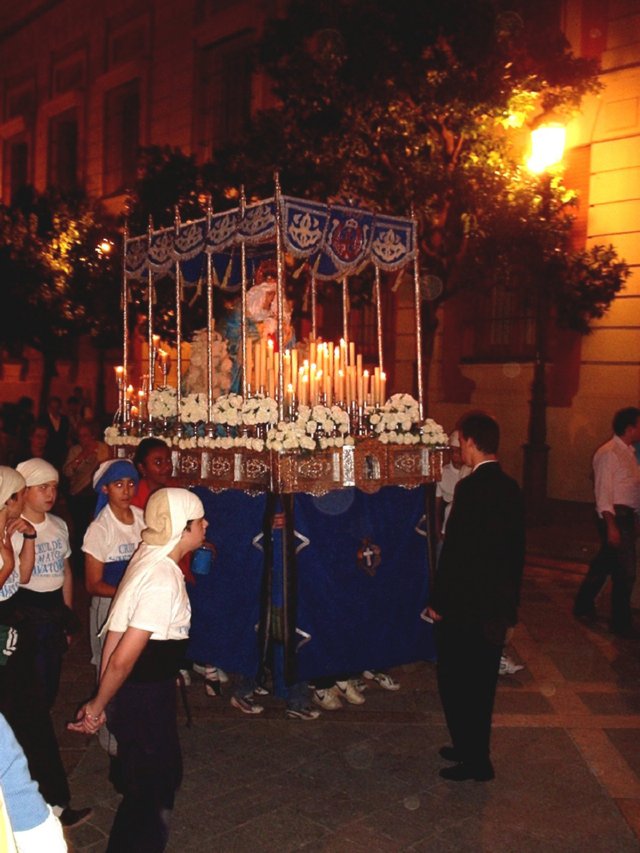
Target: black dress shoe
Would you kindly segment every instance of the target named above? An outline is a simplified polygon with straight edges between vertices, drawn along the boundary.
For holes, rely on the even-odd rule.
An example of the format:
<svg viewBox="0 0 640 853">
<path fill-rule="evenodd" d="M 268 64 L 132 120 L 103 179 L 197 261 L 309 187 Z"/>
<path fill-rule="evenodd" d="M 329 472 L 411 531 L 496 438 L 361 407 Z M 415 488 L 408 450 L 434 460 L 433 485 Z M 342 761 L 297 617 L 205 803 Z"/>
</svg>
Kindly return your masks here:
<svg viewBox="0 0 640 853">
<path fill-rule="evenodd" d="M 486 762 L 488 763 L 477 766 L 462 763 L 458 764 L 453 767 L 444 768 L 439 771 L 440 777 L 449 781 L 463 781 L 472 780 L 480 782 L 489 781 L 495 778 L 495 773 L 491 762 Z"/>
<path fill-rule="evenodd" d="M 573 607 L 573 616 L 579 621 L 589 625 L 595 623 L 597 620 L 597 614 L 595 607 L 589 608 L 581 608 Z"/>
<path fill-rule="evenodd" d="M 611 633 L 621 638 L 630 639 L 633 635 L 633 630 L 631 625 L 620 625 L 615 623 L 611 623 L 609 629 Z"/>
<path fill-rule="evenodd" d="M 458 763 L 462 762 L 462 757 L 458 751 L 454 747 L 450 746 L 444 746 L 439 749 L 439 754 L 444 760 L 452 762 Z"/>
</svg>

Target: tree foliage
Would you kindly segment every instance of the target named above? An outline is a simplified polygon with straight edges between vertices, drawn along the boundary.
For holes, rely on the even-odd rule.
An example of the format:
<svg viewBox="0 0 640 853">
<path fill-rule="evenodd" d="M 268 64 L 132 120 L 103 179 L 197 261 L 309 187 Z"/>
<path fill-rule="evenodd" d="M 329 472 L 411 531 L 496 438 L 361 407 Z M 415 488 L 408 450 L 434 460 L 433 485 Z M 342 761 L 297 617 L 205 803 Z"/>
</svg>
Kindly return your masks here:
<svg viewBox="0 0 640 853">
<path fill-rule="evenodd" d="M 475 293 L 500 285 L 520 290 L 526 302 L 540 288 L 558 323 L 585 333 L 591 320 L 601 316 L 623 285 L 629 271 L 610 246 L 575 253 L 569 244 L 576 194 L 568 190 L 557 173 L 545 179 L 529 173 L 522 163 L 530 128 L 549 118 L 566 121 L 576 113 L 584 96 L 599 89 L 596 64 L 574 56 L 554 22 L 555 0 L 533 4 L 518 0 L 449 0 L 445 3 L 371 0 L 291 0 L 284 16 L 269 21 L 255 59 L 272 82 L 276 105 L 256 115 L 242 142 L 217 152 L 212 162 L 198 166 L 193 158 L 169 148 L 146 149 L 132 204 L 132 223 L 140 234 L 152 213 L 155 226 L 173 223 L 173 205 L 179 204 L 183 218 L 202 216 L 210 196 L 216 211 L 237 203 L 239 185 L 245 185 L 250 196 L 271 196 L 273 171 L 279 169 L 285 192 L 310 198 L 346 201 L 405 216 L 412 208 L 419 222 L 422 269 L 443 284 L 437 296 L 425 306 L 425 322 L 433 327 L 439 304 L 461 292 Z M 368 293 L 367 281 L 353 282 L 352 291 Z"/>
<path fill-rule="evenodd" d="M 292 0 L 284 17 L 270 22 L 258 58 L 272 82 L 278 105 L 257 115 L 243 144 L 218 153 L 216 184 L 244 183 L 257 193 L 271 193 L 271 172 L 279 167 L 286 192 L 312 197 L 345 199 L 400 215 L 414 208 L 420 227 L 423 270 L 440 278 L 444 288 L 431 307 L 463 290 L 494 285 L 501 269 L 526 286 L 539 286 L 541 279 L 550 290 L 559 320 L 584 332 L 622 287 L 627 271 L 611 247 L 574 256 L 569 250 L 570 211 L 576 200 L 557 177 L 546 184 L 523 167 L 523 142 L 532 126 L 548 118 L 569 120 L 585 95 L 599 89 L 595 63 L 575 57 L 553 22 L 553 3 L 532 4 L 495 0 L 449 0 L 445 3 L 385 2 L 378 0 Z M 520 276 L 524 252 L 539 275 Z"/>
<path fill-rule="evenodd" d="M 0 340 L 12 355 L 19 356 L 24 346 L 31 346 L 45 355 L 45 372 L 53 370 L 56 358 L 73 356 L 78 337 L 87 333 L 99 347 L 112 346 L 118 339 L 120 294 L 117 226 L 107 218 L 99 206 L 81 197 L 64 197 L 52 191 L 40 195 L 28 189 L 21 192 L 12 205 L 0 207 L 0 272 L 4 285 L 5 301 L 0 317 Z"/>
</svg>

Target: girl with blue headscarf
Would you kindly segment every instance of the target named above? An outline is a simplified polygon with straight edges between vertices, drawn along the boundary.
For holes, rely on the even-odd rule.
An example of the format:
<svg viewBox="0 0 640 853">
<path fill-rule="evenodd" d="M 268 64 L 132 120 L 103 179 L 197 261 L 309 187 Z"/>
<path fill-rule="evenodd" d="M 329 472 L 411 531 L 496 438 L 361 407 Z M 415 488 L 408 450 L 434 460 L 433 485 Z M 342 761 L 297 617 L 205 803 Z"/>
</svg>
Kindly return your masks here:
<svg viewBox="0 0 640 853">
<path fill-rule="evenodd" d="M 90 608 L 90 635 L 92 654 L 92 663 L 99 669 L 102 649 L 98 635 L 106 619 L 112 601 L 129 561 L 139 545 L 144 524 L 143 510 L 131 505 L 139 480 L 139 474 L 131 461 L 123 459 L 106 461 L 98 468 L 93 478 L 93 486 L 97 499 L 94 521 L 89 525 L 84 538 L 82 549 L 85 555 L 85 582 L 87 590 L 92 596 Z"/>
</svg>

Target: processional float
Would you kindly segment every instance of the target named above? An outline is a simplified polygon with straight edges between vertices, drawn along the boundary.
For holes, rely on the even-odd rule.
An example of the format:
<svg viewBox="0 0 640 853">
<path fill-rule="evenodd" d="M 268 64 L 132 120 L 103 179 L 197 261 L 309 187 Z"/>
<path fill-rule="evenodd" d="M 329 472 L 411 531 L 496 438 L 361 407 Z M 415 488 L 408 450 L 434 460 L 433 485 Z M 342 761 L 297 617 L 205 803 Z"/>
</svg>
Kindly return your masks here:
<svg viewBox="0 0 640 853">
<path fill-rule="evenodd" d="M 414 486 L 439 479 L 447 437 L 434 421 L 424 418 L 424 401 L 417 226 L 415 219 L 389 216 L 346 205 L 329 205 L 283 195 L 276 175 L 274 197 L 246 204 L 243 191 L 237 208 L 196 219 L 182 223 L 177 211 L 174 226 L 155 230 L 151 223 L 145 236 L 124 235 L 122 295 L 123 321 L 123 362 L 117 369 L 118 410 L 105 438 L 118 455 L 128 455 L 142 438 L 158 434 L 172 447 L 173 475 L 186 484 L 199 482 L 214 490 L 233 488 L 280 493 L 310 492 L 317 495 L 352 485 L 371 493 L 386 485 Z M 408 266 L 414 273 L 417 400 L 405 393 L 387 397 L 384 365 L 381 272 L 398 273 Z M 349 277 L 373 264 L 378 364 L 367 368 L 349 335 Z M 204 346 L 204 376 L 199 387 L 186 387 L 183 366 L 183 285 L 206 284 L 206 332 L 199 333 L 199 343 Z M 286 265 L 307 265 L 310 279 L 311 333 L 309 341 L 294 344 L 288 324 Z M 153 325 L 157 280 L 171 275 L 175 282 L 175 385 L 168 385 L 168 356 Z M 132 283 L 141 284 L 147 303 L 146 365 L 136 392 L 130 355 L 129 308 Z M 342 339 L 338 342 L 325 342 L 317 337 L 317 283 L 338 281 L 342 289 Z M 213 291 L 217 286 L 239 303 L 235 364 L 231 363 L 215 323 Z M 265 263 L 275 261 L 274 281 L 266 285 L 263 298 L 272 306 L 256 305 L 261 294 L 257 273 Z M 228 393 L 221 375 L 236 367 L 237 389 Z M 272 335 L 256 331 L 265 312 L 271 315 Z"/>
</svg>

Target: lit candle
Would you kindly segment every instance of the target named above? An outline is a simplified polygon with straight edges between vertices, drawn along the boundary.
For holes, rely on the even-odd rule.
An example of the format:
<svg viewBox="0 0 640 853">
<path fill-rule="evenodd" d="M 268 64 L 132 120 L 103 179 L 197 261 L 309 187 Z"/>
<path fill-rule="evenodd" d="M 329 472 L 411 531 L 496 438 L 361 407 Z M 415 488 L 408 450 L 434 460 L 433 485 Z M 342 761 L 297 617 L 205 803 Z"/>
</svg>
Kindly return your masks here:
<svg viewBox="0 0 640 853">
<path fill-rule="evenodd" d="M 266 340 L 263 336 L 260 341 L 260 347 L 261 351 L 260 354 L 261 368 L 260 381 L 260 386 L 262 387 L 266 386 L 266 377 L 267 363 L 266 359 L 267 349 L 266 350 L 267 344 Z"/>
<path fill-rule="evenodd" d="M 165 388 L 167 384 L 168 364 L 168 353 L 162 349 L 158 349 L 158 355 L 160 363 L 162 375 L 162 383 Z"/>
<path fill-rule="evenodd" d="M 289 383 L 287 386 L 286 397 L 286 407 L 288 415 L 291 418 L 293 415 L 293 411 L 294 393 L 293 384 Z"/>
<path fill-rule="evenodd" d="M 386 401 L 386 375 L 383 371 L 380 374 L 380 397 L 381 403 L 383 406 Z"/>
</svg>

